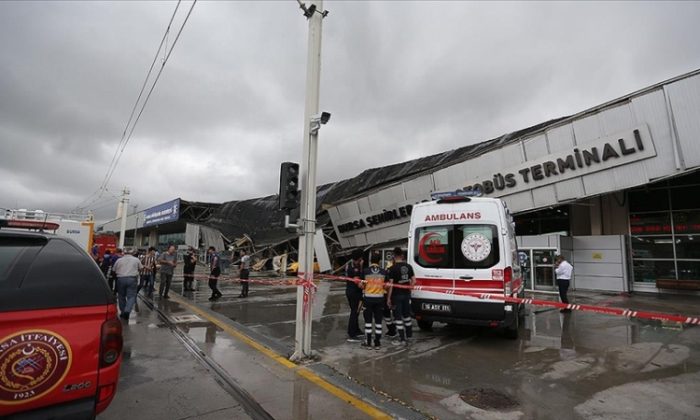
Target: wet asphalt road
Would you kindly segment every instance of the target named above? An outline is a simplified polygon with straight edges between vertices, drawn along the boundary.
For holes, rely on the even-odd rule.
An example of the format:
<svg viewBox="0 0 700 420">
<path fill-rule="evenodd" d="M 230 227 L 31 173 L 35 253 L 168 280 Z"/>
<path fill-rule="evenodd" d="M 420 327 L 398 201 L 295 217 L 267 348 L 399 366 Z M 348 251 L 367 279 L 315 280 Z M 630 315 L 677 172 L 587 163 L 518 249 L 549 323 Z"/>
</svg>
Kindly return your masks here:
<svg viewBox="0 0 700 420">
<path fill-rule="evenodd" d="M 700 328 L 587 313 L 562 314 L 555 310 L 533 307 L 528 312 L 518 340 L 508 340 L 497 330 L 438 325 L 431 331 L 416 331 L 414 342 L 407 348 L 394 347 L 385 339 L 381 351 L 369 351 L 345 340 L 348 311 L 343 285 L 323 283 L 319 288 L 314 305 L 313 346 L 321 356 L 320 361 L 366 386 L 397 399 L 430 416 L 438 418 L 511 419 L 611 418 L 624 419 L 698 419 L 700 413 Z M 200 285 L 198 293 L 187 292 L 184 296 L 292 349 L 293 345 L 295 306 L 295 291 L 294 287 L 252 285 L 248 299 L 237 298 L 240 289 L 237 284 L 223 282 L 224 298 L 210 304 L 205 284 Z M 639 295 L 629 297 L 579 292 L 574 302 L 693 315 L 699 315 L 700 298 Z"/>
</svg>

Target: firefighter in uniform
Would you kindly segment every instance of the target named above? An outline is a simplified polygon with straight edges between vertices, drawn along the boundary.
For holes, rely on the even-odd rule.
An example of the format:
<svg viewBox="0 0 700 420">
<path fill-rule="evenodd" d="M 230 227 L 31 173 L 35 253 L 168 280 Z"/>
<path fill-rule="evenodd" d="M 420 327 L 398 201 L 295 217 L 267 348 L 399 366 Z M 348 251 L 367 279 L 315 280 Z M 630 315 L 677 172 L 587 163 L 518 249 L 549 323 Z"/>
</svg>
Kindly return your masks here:
<svg viewBox="0 0 700 420">
<path fill-rule="evenodd" d="M 381 347 L 381 340 L 383 325 L 383 314 L 385 306 L 385 291 L 386 271 L 379 266 L 381 257 L 377 254 L 372 254 L 370 262 L 370 266 L 364 270 L 364 279 L 361 283 L 361 287 L 364 292 L 364 310 L 365 330 L 366 342 L 362 345 L 368 348 L 372 348 L 372 342 L 373 320 L 374 322 L 374 349 L 378 351 Z"/>
</svg>

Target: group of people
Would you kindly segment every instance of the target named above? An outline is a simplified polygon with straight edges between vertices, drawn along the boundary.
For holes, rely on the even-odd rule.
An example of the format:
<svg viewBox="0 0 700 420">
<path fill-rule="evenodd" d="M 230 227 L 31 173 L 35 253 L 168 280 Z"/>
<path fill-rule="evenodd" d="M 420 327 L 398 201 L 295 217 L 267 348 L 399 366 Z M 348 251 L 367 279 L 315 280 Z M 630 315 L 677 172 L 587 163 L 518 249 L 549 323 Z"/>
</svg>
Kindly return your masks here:
<svg viewBox="0 0 700 420">
<path fill-rule="evenodd" d="M 409 286 L 415 285 L 415 277 L 413 269 L 405 260 L 405 252 L 398 247 L 393 250 L 393 264 L 386 270 L 380 267 L 381 256 L 373 253 L 370 258 L 370 264 L 365 267 L 363 252 L 359 249 L 352 253 L 352 259 L 346 267 L 345 277 L 352 279 L 346 281 L 346 295 L 350 308 L 350 314 L 347 333 L 349 342 L 361 342 L 363 347 L 380 350 L 384 321 L 387 325 L 387 335 L 392 338 L 392 345 L 406 345 L 412 337 L 412 320 L 410 302 L 411 293 Z M 364 332 L 360 329 L 359 317 L 361 311 L 364 319 Z"/>
<path fill-rule="evenodd" d="M 165 252 L 159 254 L 154 247 L 150 247 L 145 253 L 140 254 L 136 251 L 124 250 L 117 248 L 113 253 L 108 249 L 101 260 L 96 259 L 108 282 L 110 290 L 117 295 L 122 319 L 128 320 L 136 302 L 136 296 L 143 289 L 147 297 L 152 299 L 154 294 L 156 273 L 160 274 L 158 296 L 163 299 L 169 299 L 169 294 L 175 270 L 179 263 L 177 251 L 175 245 L 170 245 Z M 195 271 L 198 260 L 197 252 L 193 247 L 189 247 L 182 259 L 183 267 L 183 292 L 196 291 L 195 278 Z M 215 247 L 211 246 L 208 250 L 210 270 L 209 281 L 209 287 L 212 293 L 209 300 L 214 301 L 223 296 L 218 287 L 218 280 L 222 270 L 221 258 Z M 240 267 L 240 277 L 242 285 L 240 297 L 244 298 L 248 296 L 249 284 L 250 256 L 242 249 Z"/>
</svg>

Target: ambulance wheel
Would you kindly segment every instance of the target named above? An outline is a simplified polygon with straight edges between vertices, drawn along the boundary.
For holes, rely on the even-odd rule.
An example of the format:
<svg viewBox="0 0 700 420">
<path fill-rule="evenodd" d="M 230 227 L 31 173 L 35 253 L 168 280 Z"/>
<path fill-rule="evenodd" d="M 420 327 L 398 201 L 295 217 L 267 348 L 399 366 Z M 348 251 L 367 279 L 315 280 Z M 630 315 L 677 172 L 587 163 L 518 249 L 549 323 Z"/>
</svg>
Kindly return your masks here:
<svg viewBox="0 0 700 420">
<path fill-rule="evenodd" d="M 418 327 L 422 330 L 425 331 L 431 331 L 432 329 L 433 321 L 419 320 L 417 320 Z"/>
<path fill-rule="evenodd" d="M 505 328 L 505 335 L 508 339 L 512 339 L 513 340 L 518 339 L 519 331 L 519 319 L 520 317 L 516 315 L 511 325 Z"/>
</svg>

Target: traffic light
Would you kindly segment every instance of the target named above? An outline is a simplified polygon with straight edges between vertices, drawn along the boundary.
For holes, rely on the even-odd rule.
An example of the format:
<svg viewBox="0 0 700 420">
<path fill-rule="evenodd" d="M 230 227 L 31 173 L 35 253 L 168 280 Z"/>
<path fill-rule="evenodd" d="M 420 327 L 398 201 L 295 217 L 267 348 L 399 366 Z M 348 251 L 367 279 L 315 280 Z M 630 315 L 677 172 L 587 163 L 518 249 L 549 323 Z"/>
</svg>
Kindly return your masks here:
<svg viewBox="0 0 700 420">
<path fill-rule="evenodd" d="M 279 199 L 279 208 L 283 210 L 291 210 L 297 208 L 299 205 L 299 164 L 292 162 L 283 162 L 281 165 Z"/>
</svg>

